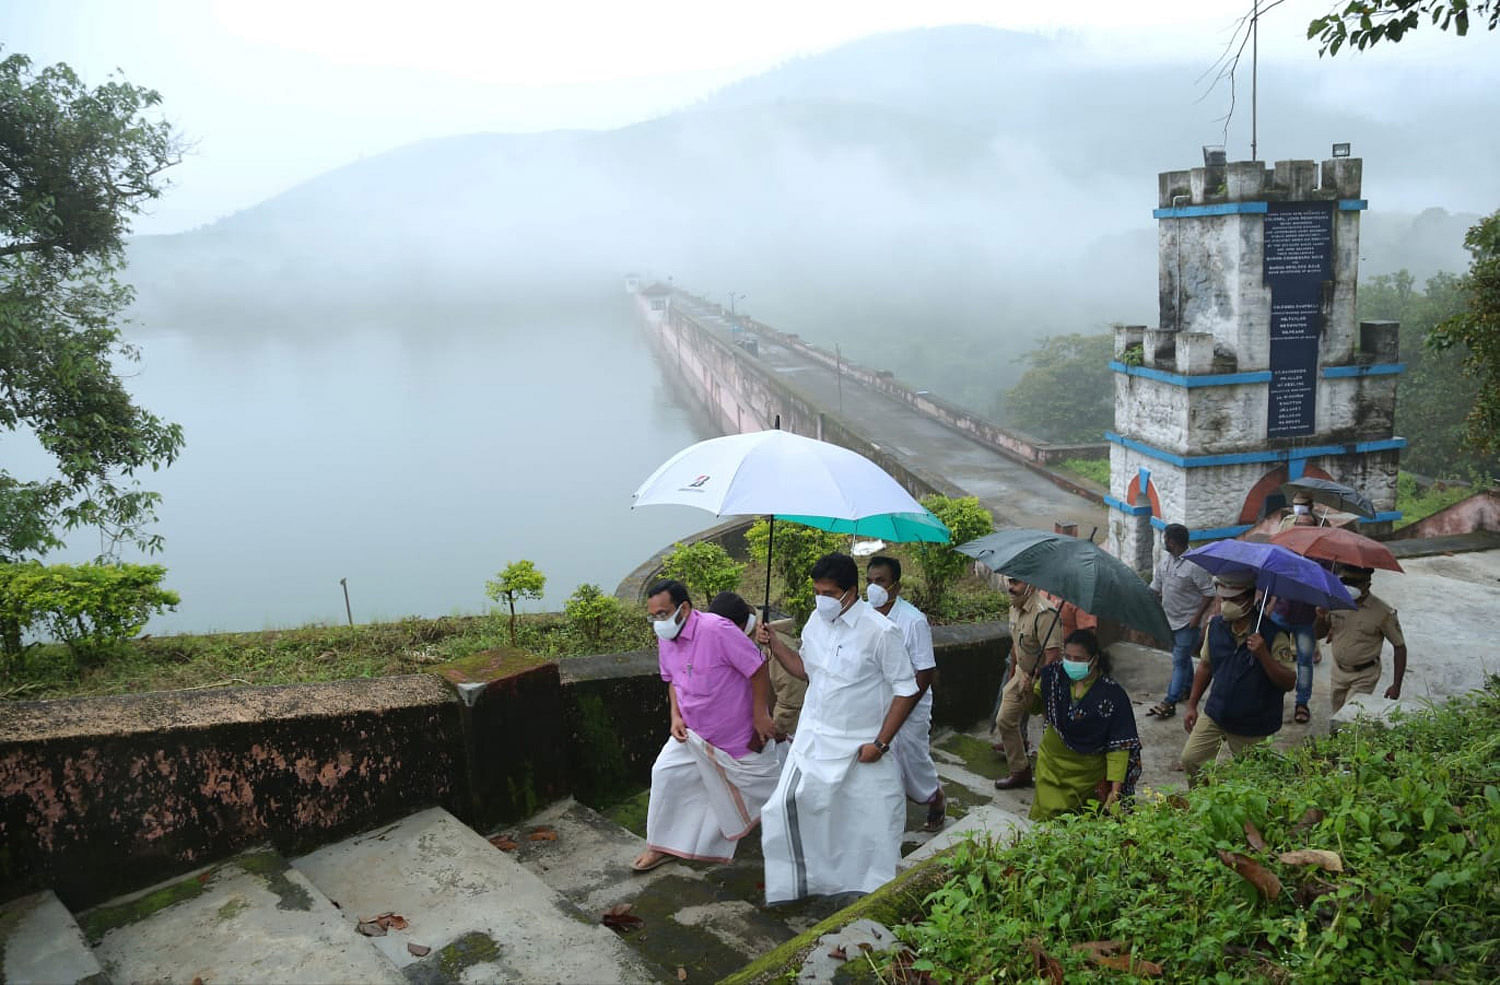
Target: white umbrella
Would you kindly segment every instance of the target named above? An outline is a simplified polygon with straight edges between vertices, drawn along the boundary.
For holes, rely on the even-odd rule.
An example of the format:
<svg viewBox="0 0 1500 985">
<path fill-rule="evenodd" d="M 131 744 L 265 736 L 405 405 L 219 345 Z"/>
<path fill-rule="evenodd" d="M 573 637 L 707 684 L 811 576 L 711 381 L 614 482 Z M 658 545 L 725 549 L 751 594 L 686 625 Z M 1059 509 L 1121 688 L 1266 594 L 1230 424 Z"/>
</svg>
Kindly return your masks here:
<svg viewBox="0 0 1500 985">
<path fill-rule="evenodd" d="M 925 509 L 893 478 L 865 457 L 840 446 L 776 429 L 709 439 L 683 449 L 658 468 L 634 493 L 635 505 L 688 505 L 719 515 L 770 515 L 771 529 L 768 541 L 766 605 L 769 609 L 770 555 L 776 514 L 856 520 L 888 513 L 926 513 Z"/>
<path fill-rule="evenodd" d="M 924 508 L 893 478 L 865 457 L 840 446 L 775 429 L 710 439 L 687 447 L 662 464 L 635 492 L 635 505 L 688 505 L 720 515 L 791 514 L 852 520 L 888 513 L 925 513 Z"/>
</svg>

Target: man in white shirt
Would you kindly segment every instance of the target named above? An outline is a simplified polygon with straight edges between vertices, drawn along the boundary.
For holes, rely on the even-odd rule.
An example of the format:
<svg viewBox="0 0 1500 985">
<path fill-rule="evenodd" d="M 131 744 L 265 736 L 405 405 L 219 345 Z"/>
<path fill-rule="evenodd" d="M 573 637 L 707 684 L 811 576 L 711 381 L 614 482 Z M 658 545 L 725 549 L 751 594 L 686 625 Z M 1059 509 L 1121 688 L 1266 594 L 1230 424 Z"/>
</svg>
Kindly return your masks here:
<svg viewBox="0 0 1500 985">
<path fill-rule="evenodd" d="M 895 877 L 905 817 L 905 802 L 899 768 L 887 752 L 917 699 L 918 688 L 899 629 L 857 596 L 858 569 L 851 557 L 835 552 L 818 559 L 811 571 L 817 609 L 803 629 L 800 655 L 763 627 L 756 637 L 791 674 L 810 682 L 798 729 L 777 787 L 762 811 L 766 903 L 784 902 L 809 896 L 872 891 Z"/>
<path fill-rule="evenodd" d="M 1149 717 L 1170 718 L 1175 714 L 1176 704 L 1187 698 L 1194 676 L 1192 657 L 1199 648 L 1205 617 L 1216 593 L 1212 577 L 1206 569 L 1182 557 L 1189 544 L 1189 529 L 1181 524 L 1169 524 L 1164 531 L 1162 556 L 1156 567 L 1150 587 L 1159 597 L 1173 635 L 1172 661 L 1173 669 L 1165 699 L 1147 711 Z"/>
<path fill-rule="evenodd" d="M 931 685 L 937 671 L 930 626 L 926 616 L 901 595 L 901 564 L 897 558 L 876 555 L 866 563 L 867 601 L 878 612 L 890 619 L 901 632 L 918 688 L 918 700 L 897 735 L 893 748 L 907 798 L 928 806 L 923 831 L 938 831 L 945 821 L 946 800 L 930 751 L 931 714 L 933 703 Z"/>
</svg>

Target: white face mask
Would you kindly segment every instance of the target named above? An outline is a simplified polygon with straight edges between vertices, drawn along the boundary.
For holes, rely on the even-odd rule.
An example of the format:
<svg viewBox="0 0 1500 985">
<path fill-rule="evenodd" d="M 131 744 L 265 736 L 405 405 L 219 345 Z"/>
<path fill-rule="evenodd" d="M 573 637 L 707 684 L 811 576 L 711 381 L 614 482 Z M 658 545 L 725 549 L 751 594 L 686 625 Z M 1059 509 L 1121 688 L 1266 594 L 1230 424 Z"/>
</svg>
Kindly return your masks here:
<svg viewBox="0 0 1500 985">
<path fill-rule="evenodd" d="M 1311 513 L 1310 506 L 1305 504 L 1294 504 L 1293 509 L 1295 515 L 1306 515 Z"/>
<path fill-rule="evenodd" d="M 748 617 L 744 630 L 746 635 L 753 638 L 754 631 L 757 624 L 757 614 L 752 611 Z"/>
<path fill-rule="evenodd" d="M 820 595 L 815 597 L 815 605 L 817 613 L 828 622 L 832 622 L 840 615 L 843 610 L 842 596 L 838 597 L 831 597 Z"/>
<path fill-rule="evenodd" d="M 678 636 L 685 621 L 685 617 L 680 623 L 676 618 L 681 609 L 680 605 L 673 615 L 661 620 L 653 620 L 653 628 L 657 636 L 664 641 L 672 641 Z"/>
<path fill-rule="evenodd" d="M 888 591 L 883 587 L 877 584 L 872 583 L 867 586 L 866 596 L 870 605 L 877 608 L 884 606 L 890 599 Z"/>
</svg>

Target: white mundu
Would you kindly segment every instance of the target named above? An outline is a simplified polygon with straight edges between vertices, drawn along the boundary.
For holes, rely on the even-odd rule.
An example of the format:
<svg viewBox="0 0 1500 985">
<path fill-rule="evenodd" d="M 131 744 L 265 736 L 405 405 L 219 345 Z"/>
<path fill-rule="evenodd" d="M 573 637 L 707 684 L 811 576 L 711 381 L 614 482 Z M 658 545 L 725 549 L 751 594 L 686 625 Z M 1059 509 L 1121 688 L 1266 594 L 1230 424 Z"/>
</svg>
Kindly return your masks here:
<svg viewBox="0 0 1500 985">
<path fill-rule="evenodd" d="M 733 859 L 735 843 L 753 830 L 760 817 L 762 806 L 777 784 L 782 757 L 773 743 L 738 760 L 708 743 L 689 728 L 685 743 L 668 738 L 654 766 L 648 812 L 649 849 L 695 860 L 725 862 Z"/>
<path fill-rule="evenodd" d="M 940 780 L 932 758 L 929 744 L 933 695 L 929 687 L 915 705 L 892 743 L 892 752 L 898 766 L 906 796 L 915 802 L 926 803 L 935 796 L 940 786 Z M 935 669 L 936 663 L 929 622 L 924 614 L 901 596 L 897 596 L 886 616 L 900 629 L 914 672 Z"/>
<path fill-rule="evenodd" d="M 763 809 L 762 822 L 767 903 L 853 891 L 869 892 L 895 877 L 905 819 L 905 799 L 896 762 L 886 755 L 871 763 L 857 762 L 859 747 L 876 739 L 895 696 L 913 696 L 917 691 L 911 663 L 897 627 L 861 600 L 830 622 L 815 614 L 803 629 L 801 655 L 810 682 L 798 730 L 778 785 Z"/>
</svg>

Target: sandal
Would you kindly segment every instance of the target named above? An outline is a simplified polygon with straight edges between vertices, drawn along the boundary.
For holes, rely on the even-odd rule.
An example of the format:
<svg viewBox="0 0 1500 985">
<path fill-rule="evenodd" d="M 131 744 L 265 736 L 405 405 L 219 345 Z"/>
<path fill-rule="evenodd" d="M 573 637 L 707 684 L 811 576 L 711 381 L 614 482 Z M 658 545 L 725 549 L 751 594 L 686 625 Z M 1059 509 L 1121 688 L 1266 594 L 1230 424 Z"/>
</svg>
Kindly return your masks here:
<svg viewBox="0 0 1500 985">
<path fill-rule="evenodd" d="M 1161 701 L 1147 711 L 1148 717 L 1156 717 L 1164 720 L 1171 718 L 1175 715 L 1176 702 Z"/>
<path fill-rule="evenodd" d="M 675 856 L 653 850 L 644 851 L 631 865 L 633 872 L 642 873 L 650 871 L 662 865 L 675 860 Z"/>
<path fill-rule="evenodd" d="M 933 800 L 929 802 L 925 820 L 922 830 L 926 832 L 936 832 L 942 828 L 946 820 L 946 796 L 940 787 Z"/>
<path fill-rule="evenodd" d="M 1308 706 L 1304 704 L 1298 704 L 1295 709 L 1294 716 L 1295 723 L 1306 723 L 1310 721 L 1310 710 Z"/>
</svg>

